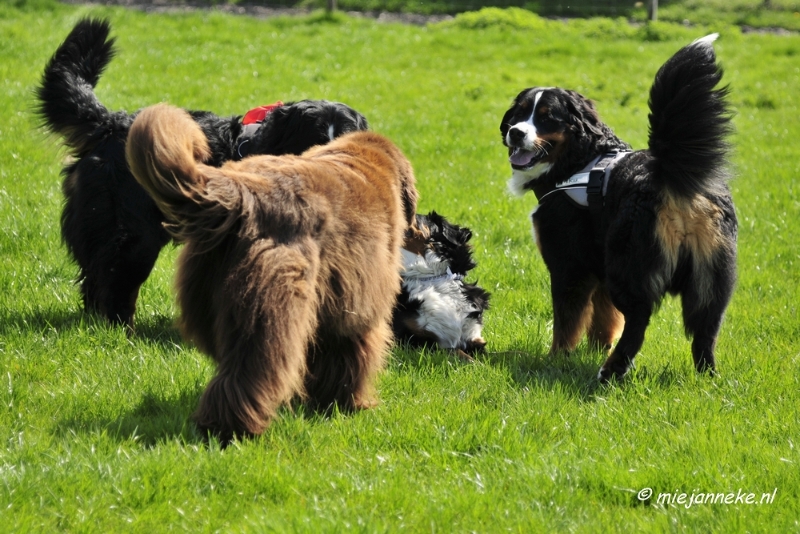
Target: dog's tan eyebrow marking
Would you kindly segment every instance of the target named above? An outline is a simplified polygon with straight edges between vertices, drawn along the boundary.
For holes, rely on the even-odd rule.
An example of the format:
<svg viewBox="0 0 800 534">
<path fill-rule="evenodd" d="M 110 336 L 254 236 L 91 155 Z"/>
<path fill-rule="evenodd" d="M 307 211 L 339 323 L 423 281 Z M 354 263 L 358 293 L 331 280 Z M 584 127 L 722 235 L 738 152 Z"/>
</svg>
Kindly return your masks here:
<svg viewBox="0 0 800 534">
<path fill-rule="evenodd" d="M 548 113 L 549 113 L 550 109 L 548 106 L 543 106 L 539 109 L 538 114 L 540 115 L 544 115 Z"/>
</svg>

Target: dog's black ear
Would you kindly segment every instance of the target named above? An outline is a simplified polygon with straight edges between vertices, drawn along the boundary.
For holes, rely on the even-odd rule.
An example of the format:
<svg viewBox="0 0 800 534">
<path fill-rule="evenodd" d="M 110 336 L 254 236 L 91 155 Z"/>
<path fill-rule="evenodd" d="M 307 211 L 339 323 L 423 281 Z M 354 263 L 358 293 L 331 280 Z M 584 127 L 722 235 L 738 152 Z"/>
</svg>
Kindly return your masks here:
<svg viewBox="0 0 800 534">
<path fill-rule="evenodd" d="M 460 246 L 466 245 L 473 235 L 470 229 L 447 223 L 443 224 L 443 235 L 447 240 L 455 245 Z"/>
<path fill-rule="evenodd" d="M 353 119 L 354 121 L 356 130 L 359 131 L 368 130 L 369 128 L 368 122 L 366 118 L 360 113 L 354 110 L 351 110 L 354 115 Z"/>
<path fill-rule="evenodd" d="M 570 125 L 573 129 L 581 134 L 593 134 L 596 136 L 603 136 L 605 132 L 603 131 L 602 124 L 592 102 L 576 92 L 572 91 L 566 91 L 567 95 L 566 101 L 569 114 L 569 121 Z"/>
<path fill-rule="evenodd" d="M 506 136 L 510 127 L 509 123 L 511 119 L 513 112 L 516 107 L 517 103 L 515 101 L 511 108 L 507 110 L 503 117 L 500 125 L 500 129 L 501 135 L 504 141 L 505 141 Z"/>
</svg>

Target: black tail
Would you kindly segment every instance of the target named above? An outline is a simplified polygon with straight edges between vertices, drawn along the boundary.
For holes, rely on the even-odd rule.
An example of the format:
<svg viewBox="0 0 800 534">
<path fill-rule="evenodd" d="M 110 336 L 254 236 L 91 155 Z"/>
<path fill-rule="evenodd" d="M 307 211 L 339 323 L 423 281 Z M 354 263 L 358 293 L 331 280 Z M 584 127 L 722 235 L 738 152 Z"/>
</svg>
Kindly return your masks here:
<svg viewBox="0 0 800 534">
<path fill-rule="evenodd" d="M 654 174 L 656 179 L 676 196 L 689 197 L 717 186 L 726 179 L 724 165 L 729 147 L 725 137 L 732 132 L 731 115 L 726 100 L 729 91 L 727 87 L 715 89 L 724 74 L 717 64 L 713 44 L 718 35 L 711 34 L 684 47 L 665 63 L 658 72 L 650 92 L 650 126 L 649 149 L 655 160 Z"/>
<path fill-rule="evenodd" d="M 97 99 L 93 90 L 104 70 L 114 56 L 114 38 L 109 38 L 110 26 L 108 21 L 85 18 L 77 24 L 49 61 L 45 69 L 41 84 L 36 91 L 39 102 L 36 110 L 44 125 L 53 132 L 62 135 L 75 156 L 80 157 L 90 150 L 102 135 L 98 129 L 112 119 L 111 114 Z"/>
</svg>

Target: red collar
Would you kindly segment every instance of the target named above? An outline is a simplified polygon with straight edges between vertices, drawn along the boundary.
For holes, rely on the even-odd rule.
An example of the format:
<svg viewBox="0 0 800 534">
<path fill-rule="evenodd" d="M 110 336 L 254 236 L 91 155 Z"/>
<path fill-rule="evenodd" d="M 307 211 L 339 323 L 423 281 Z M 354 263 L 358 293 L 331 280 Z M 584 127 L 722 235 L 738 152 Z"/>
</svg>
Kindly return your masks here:
<svg viewBox="0 0 800 534">
<path fill-rule="evenodd" d="M 242 124 L 245 125 L 263 122 L 268 114 L 275 110 L 277 108 L 283 106 L 283 102 L 279 101 L 270 105 L 262 106 L 249 110 L 244 116 L 242 120 Z"/>
</svg>

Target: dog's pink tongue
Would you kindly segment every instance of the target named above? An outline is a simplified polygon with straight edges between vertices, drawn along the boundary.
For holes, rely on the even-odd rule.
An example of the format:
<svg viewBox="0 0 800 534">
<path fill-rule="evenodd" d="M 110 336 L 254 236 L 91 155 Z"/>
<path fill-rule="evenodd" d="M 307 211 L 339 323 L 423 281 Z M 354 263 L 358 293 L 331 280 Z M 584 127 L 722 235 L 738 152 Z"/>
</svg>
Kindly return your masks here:
<svg viewBox="0 0 800 534">
<path fill-rule="evenodd" d="M 519 166 L 525 166 L 530 163 L 534 156 L 535 152 L 522 149 L 518 149 L 508 158 L 511 164 Z"/>
</svg>

